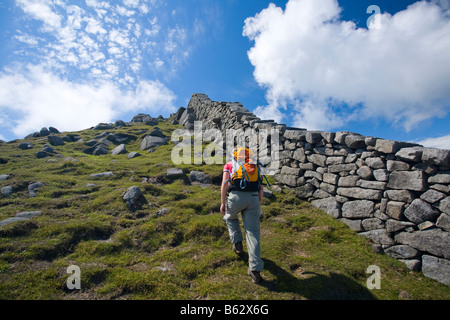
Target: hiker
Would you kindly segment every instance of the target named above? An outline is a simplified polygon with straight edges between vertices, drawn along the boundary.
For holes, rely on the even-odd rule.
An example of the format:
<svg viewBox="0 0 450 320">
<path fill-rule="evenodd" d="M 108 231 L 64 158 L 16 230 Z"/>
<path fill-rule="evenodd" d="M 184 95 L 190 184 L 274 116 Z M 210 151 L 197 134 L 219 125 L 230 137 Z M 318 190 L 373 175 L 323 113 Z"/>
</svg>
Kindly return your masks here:
<svg viewBox="0 0 450 320">
<path fill-rule="evenodd" d="M 238 254 L 243 253 L 243 238 L 237 214 L 241 213 L 246 236 L 246 241 L 249 254 L 249 266 L 248 273 L 252 278 L 253 283 L 259 283 L 261 279 L 260 273 L 263 269 L 264 264 L 261 258 L 260 235 L 260 221 L 261 209 L 260 205 L 263 195 L 262 175 L 258 164 L 251 161 L 252 153 L 249 149 L 240 147 L 235 149 L 233 153 L 233 159 L 224 166 L 221 193 L 221 205 L 220 210 L 228 227 L 230 238 L 233 245 L 233 250 Z"/>
</svg>

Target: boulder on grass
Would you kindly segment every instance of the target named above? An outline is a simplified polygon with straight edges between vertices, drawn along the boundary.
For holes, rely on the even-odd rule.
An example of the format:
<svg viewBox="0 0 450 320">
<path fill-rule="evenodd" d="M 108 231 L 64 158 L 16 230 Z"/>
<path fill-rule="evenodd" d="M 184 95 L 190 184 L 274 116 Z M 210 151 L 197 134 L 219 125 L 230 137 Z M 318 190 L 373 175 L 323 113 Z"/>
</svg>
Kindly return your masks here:
<svg viewBox="0 0 450 320">
<path fill-rule="evenodd" d="M 141 190 L 136 186 L 134 186 L 130 188 L 123 194 L 123 199 L 126 203 L 127 208 L 131 211 L 133 212 L 141 209 L 143 205 L 147 204 L 147 201 Z"/>
<path fill-rule="evenodd" d="M 122 144 L 120 145 L 114 149 L 112 150 L 111 155 L 116 155 L 128 153 L 127 152 L 125 145 L 126 144 Z"/>
</svg>

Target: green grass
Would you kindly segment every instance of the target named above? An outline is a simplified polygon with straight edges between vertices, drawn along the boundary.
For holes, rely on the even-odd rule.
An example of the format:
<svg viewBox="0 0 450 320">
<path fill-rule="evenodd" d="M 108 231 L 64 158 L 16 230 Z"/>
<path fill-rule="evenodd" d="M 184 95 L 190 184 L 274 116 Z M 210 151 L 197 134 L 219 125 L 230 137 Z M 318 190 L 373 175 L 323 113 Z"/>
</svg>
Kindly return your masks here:
<svg viewBox="0 0 450 320">
<path fill-rule="evenodd" d="M 19 222 L 0 227 L 0 299 L 271 299 L 280 300 L 305 299 L 450 299 L 450 289 L 416 272 L 411 272 L 400 262 L 383 254 L 375 253 L 367 239 L 357 235 L 344 224 L 299 199 L 290 191 L 277 192 L 273 198 L 263 200 L 261 226 L 262 255 L 265 265 L 262 285 L 253 285 L 247 274 L 247 254 L 237 255 L 231 250 L 227 229 L 220 213 L 220 181 L 223 165 L 205 165 L 183 164 L 176 166 L 171 161 L 172 144 L 160 147 L 153 154 L 138 150 L 141 140 L 153 128 L 143 125 L 134 126 L 111 131 L 135 135 L 136 139 L 127 145 L 127 152 L 139 151 L 143 156 L 129 160 L 125 155 L 96 157 L 83 154 L 84 142 L 67 143 L 54 149 L 64 157 L 52 157 L 54 162 L 35 158 L 35 153 L 47 142 L 40 138 L 28 139 L 35 147 L 25 151 L 18 149 L 18 141 L 0 145 L 1 158 L 8 158 L 8 164 L 0 164 L 0 173 L 12 174 L 9 180 L 0 182 L 0 187 L 12 185 L 16 192 L 8 199 L 0 198 L 0 220 L 9 218 L 22 211 L 41 210 L 43 214 L 28 221 Z M 141 188 L 148 202 L 141 210 L 130 212 L 122 200 L 122 194 L 134 184 Z M 209 188 L 189 184 L 188 175 L 191 170 L 198 170 L 208 173 L 215 183 Z M 372 264 L 381 268 L 381 290 L 368 290 L 365 284 L 369 275 L 366 271 Z M 69 276 L 66 269 L 71 265 L 78 265 L 81 271 L 81 290 L 69 290 L 65 284 Z M 180 167 L 186 174 L 186 179 L 169 180 L 165 177 L 166 169 Z M 46 186 L 39 189 L 35 198 L 28 198 L 27 184 L 41 180 Z M 101 133 L 93 130 L 77 132 L 85 142 Z M 112 171 L 115 177 L 104 179 L 92 179 L 90 174 Z M 177 127 L 161 121 L 159 126 L 168 137 Z M 164 207 L 168 210 L 165 215 L 157 216 L 157 212 Z M 64 161 L 65 157 L 74 157 L 78 162 Z"/>
</svg>

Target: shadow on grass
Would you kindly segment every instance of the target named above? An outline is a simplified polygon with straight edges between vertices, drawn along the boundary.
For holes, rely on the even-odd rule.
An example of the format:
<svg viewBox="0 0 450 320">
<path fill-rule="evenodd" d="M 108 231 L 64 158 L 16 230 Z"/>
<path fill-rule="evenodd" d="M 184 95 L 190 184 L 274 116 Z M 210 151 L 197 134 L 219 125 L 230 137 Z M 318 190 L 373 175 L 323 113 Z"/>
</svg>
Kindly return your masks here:
<svg viewBox="0 0 450 320">
<path fill-rule="evenodd" d="M 352 279 L 343 275 L 331 272 L 328 276 L 315 273 L 315 272 L 303 272 L 304 279 L 299 279 L 270 260 L 263 258 L 264 264 L 264 270 L 271 273 L 276 279 L 270 280 L 264 277 L 264 271 L 261 273 L 262 279 L 259 285 L 265 287 L 270 291 L 275 292 L 286 292 L 296 294 L 310 300 L 376 300 L 377 298 L 364 286 Z M 244 253 L 239 255 L 240 259 L 246 262 L 249 257 Z"/>
</svg>

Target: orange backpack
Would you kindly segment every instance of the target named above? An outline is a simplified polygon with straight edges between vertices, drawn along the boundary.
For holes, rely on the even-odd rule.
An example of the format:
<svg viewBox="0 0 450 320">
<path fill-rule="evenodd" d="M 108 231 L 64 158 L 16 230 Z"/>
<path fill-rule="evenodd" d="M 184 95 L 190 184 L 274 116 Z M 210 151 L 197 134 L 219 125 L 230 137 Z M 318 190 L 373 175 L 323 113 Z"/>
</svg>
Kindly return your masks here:
<svg viewBox="0 0 450 320">
<path fill-rule="evenodd" d="M 232 186 L 231 185 L 231 190 L 246 191 L 259 191 L 264 176 L 261 173 L 260 167 L 259 163 L 252 160 L 253 152 L 247 148 L 241 148 L 234 149 L 232 164 L 232 169 L 230 181 Z"/>
</svg>

